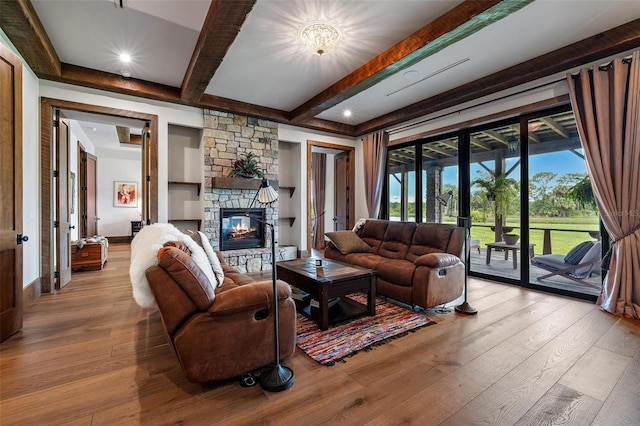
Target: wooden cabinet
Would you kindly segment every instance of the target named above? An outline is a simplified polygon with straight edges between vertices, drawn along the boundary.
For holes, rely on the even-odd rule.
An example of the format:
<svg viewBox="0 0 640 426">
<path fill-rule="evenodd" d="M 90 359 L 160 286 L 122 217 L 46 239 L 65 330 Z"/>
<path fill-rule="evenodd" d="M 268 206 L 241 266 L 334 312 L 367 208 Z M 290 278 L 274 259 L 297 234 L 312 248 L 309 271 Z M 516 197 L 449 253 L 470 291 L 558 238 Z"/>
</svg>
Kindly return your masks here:
<svg viewBox="0 0 640 426">
<path fill-rule="evenodd" d="M 79 249 L 77 241 L 71 244 L 71 267 L 74 272 L 80 269 L 87 268 L 97 269 L 101 270 L 106 262 L 108 254 L 106 245 L 98 242 L 86 242 L 83 247 Z"/>
</svg>

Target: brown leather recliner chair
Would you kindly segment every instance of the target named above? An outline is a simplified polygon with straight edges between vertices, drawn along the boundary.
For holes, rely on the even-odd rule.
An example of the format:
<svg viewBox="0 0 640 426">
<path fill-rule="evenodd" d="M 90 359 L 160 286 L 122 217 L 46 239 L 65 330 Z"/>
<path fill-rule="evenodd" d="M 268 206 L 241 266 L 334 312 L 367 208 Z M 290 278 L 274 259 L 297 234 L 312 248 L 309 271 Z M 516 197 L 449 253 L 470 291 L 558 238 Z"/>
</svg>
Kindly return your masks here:
<svg viewBox="0 0 640 426">
<path fill-rule="evenodd" d="M 272 281 L 257 282 L 225 264 L 225 279 L 223 284 L 215 290 L 204 273 L 191 258 L 188 248 L 180 243 L 170 242 L 158 252 L 158 265 L 146 269 L 146 276 L 157 303 L 164 327 L 181 366 L 188 379 L 193 382 L 209 382 L 228 379 L 270 364 L 274 362 L 274 337 L 272 305 Z M 280 280 L 277 285 L 279 317 L 280 358 L 285 359 L 293 355 L 295 348 L 295 305 L 292 299 L 290 285 Z"/>
</svg>

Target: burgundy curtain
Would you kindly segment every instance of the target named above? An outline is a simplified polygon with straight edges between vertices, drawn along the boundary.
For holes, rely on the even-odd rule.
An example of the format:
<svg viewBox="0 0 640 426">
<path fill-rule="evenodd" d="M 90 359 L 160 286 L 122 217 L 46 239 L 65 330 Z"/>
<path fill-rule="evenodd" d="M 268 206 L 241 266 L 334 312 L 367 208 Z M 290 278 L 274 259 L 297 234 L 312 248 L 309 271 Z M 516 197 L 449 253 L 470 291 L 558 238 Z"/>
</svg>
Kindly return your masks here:
<svg viewBox="0 0 640 426">
<path fill-rule="evenodd" d="M 640 319 L 640 89 L 640 51 L 636 51 L 630 60 L 616 59 L 606 66 L 582 70 L 576 75 L 567 74 L 571 99 L 593 189 L 602 219 L 612 242 L 608 269 L 598 304 L 608 312 Z M 605 257 L 603 268 L 608 265 Z"/>
<path fill-rule="evenodd" d="M 318 153 L 312 153 L 312 163 L 313 201 L 315 216 L 313 238 L 313 248 L 318 249 L 322 249 L 325 247 L 324 236 L 325 202 L 326 167 L 326 154 Z"/>
<path fill-rule="evenodd" d="M 365 177 L 365 193 L 369 216 L 371 218 L 377 218 L 379 217 L 386 158 L 389 139 L 388 133 L 380 131 L 366 136 L 363 139 L 364 175 Z"/>
</svg>

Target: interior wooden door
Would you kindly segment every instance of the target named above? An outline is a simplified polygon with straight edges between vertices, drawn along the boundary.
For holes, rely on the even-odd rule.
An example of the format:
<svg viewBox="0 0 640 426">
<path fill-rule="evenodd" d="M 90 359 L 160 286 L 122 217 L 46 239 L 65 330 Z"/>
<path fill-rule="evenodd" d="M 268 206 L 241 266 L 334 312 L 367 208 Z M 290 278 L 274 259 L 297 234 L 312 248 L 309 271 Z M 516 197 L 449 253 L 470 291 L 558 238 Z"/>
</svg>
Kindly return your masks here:
<svg viewBox="0 0 640 426">
<path fill-rule="evenodd" d="M 86 181 L 84 190 L 86 197 L 86 223 L 87 237 L 91 237 L 98 234 L 98 224 L 99 218 L 97 214 L 97 157 L 89 153 L 85 153 L 86 157 Z"/>
<path fill-rule="evenodd" d="M 22 75 L 20 59 L 7 48 L 0 44 L 0 201 L 2 205 L 0 212 L 0 342 L 22 329 L 23 276 L 22 271 L 23 266 L 22 249 L 23 238 L 22 231 Z"/>
<path fill-rule="evenodd" d="M 58 277 L 55 283 L 56 288 L 60 289 L 70 282 L 71 278 L 71 261 L 70 206 L 69 175 L 69 124 L 68 120 L 60 118 L 60 112 L 56 110 L 56 122 L 58 123 L 56 129 L 56 168 L 57 174 L 56 185 L 56 218 L 54 223 L 54 227 L 56 231 L 56 270 L 58 273 Z"/>
<path fill-rule="evenodd" d="M 348 175 L 349 163 L 349 156 L 348 152 L 342 152 L 334 156 L 335 176 L 335 187 L 334 192 L 335 200 L 334 202 L 335 210 L 333 219 L 335 231 L 346 230 L 348 225 L 349 213 L 350 192 Z"/>
</svg>

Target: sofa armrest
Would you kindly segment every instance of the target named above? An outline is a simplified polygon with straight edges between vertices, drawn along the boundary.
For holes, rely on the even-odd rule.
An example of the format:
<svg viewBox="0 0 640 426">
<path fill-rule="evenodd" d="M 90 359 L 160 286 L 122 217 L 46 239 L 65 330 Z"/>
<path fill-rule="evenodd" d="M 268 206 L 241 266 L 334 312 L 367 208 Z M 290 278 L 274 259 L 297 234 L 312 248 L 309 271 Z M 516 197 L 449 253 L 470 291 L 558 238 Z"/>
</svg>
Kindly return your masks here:
<svg viewBox="0 0 640 426">
<path fill-rule="evenodd" d="M 214 302 L 209 309 L 209 315 L 216 316 L 232 315 L 236 313 L 259 308 L 265 308 L 270 307 L 273 299 L 272 294 L 272 283 L 270 280 L 257 282 L 239 286 L 217 294 Z M 277 285 L 277 293 L 278 300 L 288 299 L 291 295 L 291 289 L 289 285 L 283 281 L 278 280 Z"/>
<path fill-rule="evenodd" d="M 460 259 L 456 256 L 446 253 L 430 253 L 421 256 L 417 258 L 413 263 L 417 266 L 424 266 L 432 268 L 437 268 L 451 266 L 456 264 L 460 262 Z"/>
</svg>

